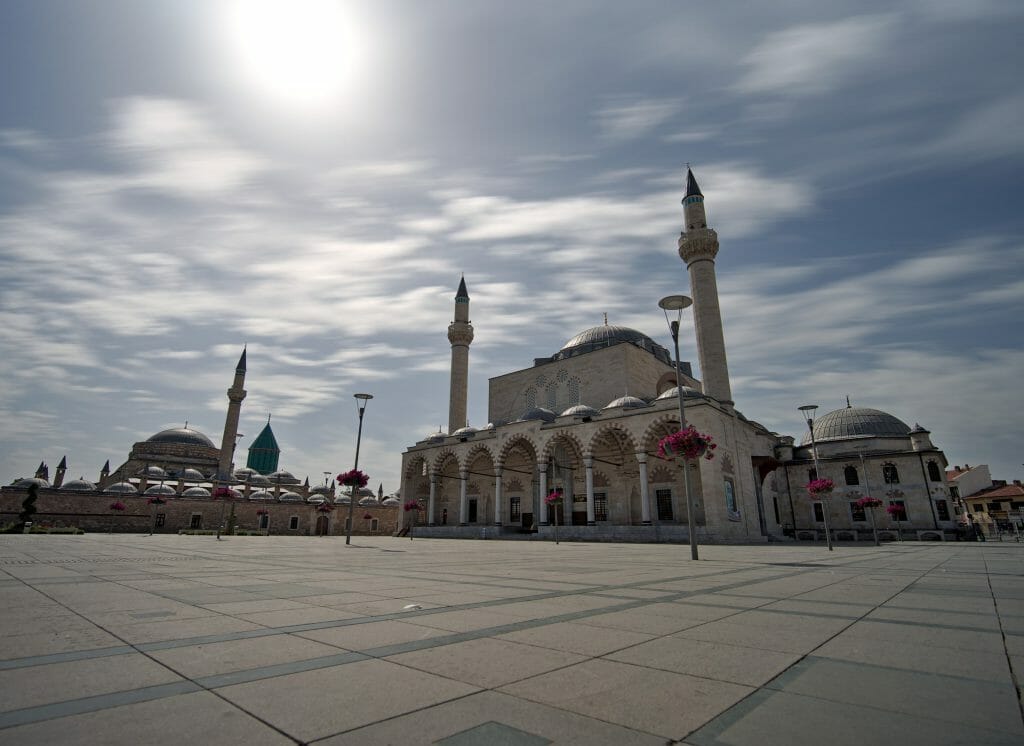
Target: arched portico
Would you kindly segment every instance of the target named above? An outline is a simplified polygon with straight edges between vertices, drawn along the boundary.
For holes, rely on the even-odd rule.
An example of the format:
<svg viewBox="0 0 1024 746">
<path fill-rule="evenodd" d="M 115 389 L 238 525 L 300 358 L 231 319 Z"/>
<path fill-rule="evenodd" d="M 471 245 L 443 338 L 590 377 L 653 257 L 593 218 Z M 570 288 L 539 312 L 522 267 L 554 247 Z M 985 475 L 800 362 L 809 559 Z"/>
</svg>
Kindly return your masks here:
<svg viewBox="0 0 1024 746">
<path fill-rule="evenodd" d="M 539 520 L 539 507 L 540 503 L 538 469 L 538 451 L 534 442 L 525 435 L 515 435 L 503 447 L 498 458 L 498 470 L 501 475 L 502 486 L 501 490 L 503 503 L 501 509 L 505 525 L 519 525 L 525 529 L 533 529 Z"/>
</svg>

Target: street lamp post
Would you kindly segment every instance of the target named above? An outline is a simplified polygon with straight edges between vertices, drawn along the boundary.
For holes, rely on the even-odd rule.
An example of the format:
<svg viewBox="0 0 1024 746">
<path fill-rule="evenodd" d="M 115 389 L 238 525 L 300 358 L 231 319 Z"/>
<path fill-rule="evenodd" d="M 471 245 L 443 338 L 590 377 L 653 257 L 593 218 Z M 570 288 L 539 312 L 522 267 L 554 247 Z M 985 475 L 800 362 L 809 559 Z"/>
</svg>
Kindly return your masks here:
<svg viewBox="0 0 1024 746">
<path fill-rule="evenodd" d="M 658 304 L 664 311 L 674 345 L 679 422 L 681 431 L 686 428 L 683 388 L 680 366 L 679 341 L 679 327 L 683 310 L 692 305 L 692 299 L 683 295 L 674 295 L 662 298 Z M 696 513 L 690 483 L 688 459 L 684 456 L 682 460 L 689 540 L 692 560 L 699 560 L 696 531 Z M 676 319 L 670 319 L 669 311 L 676 311 Z"/>
<path fill-rule="evenodd" d="M 353 395 L 356 400 L 359 422 L 357 434 L 357 439 L 355 455 L 355 462 L 353 470 L 358 470 L 362 426 L 364 413 L 369 400 L 373 398 L 372 394 L 358 393 Z M 354 506 L 358 492 L 358 487 L 354 485 L 351 488 L 349 507 L 346 530 L 346 545 L 351 544 L 351 535 L 352 531 Z"/>
<path fill-rule="evenodd" d="M 814 415 L 818 407 L 817 405 L 804 405 L 797 408 L 805 418 L 810 434 L 815 475 L 815 479 L 821 479 L 815 436 L 813 427 Z M 825 531 L 827 547 L 829 551 L 834 551 L 828 521 L 828 510 L 827 493 L 821 497 L 823 520 Z"/>
</svg>

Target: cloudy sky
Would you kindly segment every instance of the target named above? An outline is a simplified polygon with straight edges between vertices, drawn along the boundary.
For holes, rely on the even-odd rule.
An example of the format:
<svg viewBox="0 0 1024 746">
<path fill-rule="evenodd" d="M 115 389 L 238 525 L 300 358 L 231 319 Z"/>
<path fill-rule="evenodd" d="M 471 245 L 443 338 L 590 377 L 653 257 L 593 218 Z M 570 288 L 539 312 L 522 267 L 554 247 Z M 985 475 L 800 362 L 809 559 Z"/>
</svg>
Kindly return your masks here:
<svg viewBox="0 0 1024 746">
<path fill-rule="evenodd" d="M 72 475 L 95 479 L 104 460 L 120 465 L 135 441 L 187 421 L 219 444 L 232 369 L 244 343 L 250 352 L 240 458 L 271 412 L 284 467 L 311 481 L 352 466 L 357 420 L 353 392 L 374 394 L 365 417 L 361 465 L 390 492 L 396 488 L 402 449 L 447 422 L 448 325 L 460 272 L 466 275 L 476 336 L 470 355 L 470 424 L 486 424 L 486 380 L 556 352 L 571 336 L 608 318 L 670 343 L 657 298 L 689 289 L 677 248 L 685 163 L 692 163 L 721 243 L 717 266 L 734 397 L 741 412 L 783 434 L 800 435 L 799 404 L 818 403 L 823 413 L 852 401 L 926 426 L 951 463 L 989 463 L 996 478 L 1021 478 L 1024 269 L 1024 77 L 1024 5 L 1014 0 L 941 0 L 724 2 L 282 2 L 191 0 L 11 0 L 0 5 L 0 480 L 31 475 L 41 459 L 53 466 L 66 453 Z M 697 363 L 692 328 L 685 329 L 682 356 Z"/>
</svg>

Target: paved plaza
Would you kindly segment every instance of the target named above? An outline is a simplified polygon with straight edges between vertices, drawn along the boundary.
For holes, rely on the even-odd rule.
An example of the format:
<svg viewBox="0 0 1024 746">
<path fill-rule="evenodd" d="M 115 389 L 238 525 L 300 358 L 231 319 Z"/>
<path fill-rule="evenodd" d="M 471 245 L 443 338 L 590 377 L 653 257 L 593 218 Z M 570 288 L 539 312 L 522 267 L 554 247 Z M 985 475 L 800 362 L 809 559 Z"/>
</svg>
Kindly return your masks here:
<svg viewBox="0 0 1024 746">
<path fill-rule="evenodd" d="M 93 535 L 78 536 L 0 536 L 0 744 L 415 744 L 532 746 L 542 744 L 876 744 L 1021 744 L 1024 738 L 1018 683 L 1024 669 L 1024 544 L 925 543 L 825 547 L 804 545 L 702 546 L 700 562 L 691 562 L 687 546 L 357 538 L 349 548 L 338 538 Z"/>
</svg>

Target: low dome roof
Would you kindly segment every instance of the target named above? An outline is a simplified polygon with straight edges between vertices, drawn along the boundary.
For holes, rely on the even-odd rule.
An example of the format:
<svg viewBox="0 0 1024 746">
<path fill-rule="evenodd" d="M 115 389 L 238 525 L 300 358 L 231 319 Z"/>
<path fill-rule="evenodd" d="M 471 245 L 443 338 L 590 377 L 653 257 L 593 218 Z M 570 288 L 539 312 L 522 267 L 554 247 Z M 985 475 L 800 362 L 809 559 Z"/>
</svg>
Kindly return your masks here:
<svg viewBox="0 0 1024 746">
<path fill-rule="evenodd" d="M 260 486 L 273 484 L 268 477 L 258 473 L 254 473 L 248 476 L 242 481 L 246 481 L 252 485 L 260 485 Z"/>
<path fill-rule="evenodd" d="M 17 487 L 22 487 L 26 488 L 34 484 L 40 487 L 48 487 L 51 485 L 47 480 L 37 477 L 25 478 L 17 480 L 12 486 Z"/>
<path fill-rule="evenodd" d="M 400 504 L 400 499 L 393 497 L 391 497 L 384 500 L 380 505 L 387 506 L 396 506 Z"/>
<path fill-rule="evenodd" d="M 815 441 L 821 442 L 868 437 L 893 437 L 908 436 L 911 427 L 894 416 L 881 410 L 861 407 L 845 407 L 822 416 L 813 422 Z M 801 442 L 803 446 L 811 443 L 810 433 L 806 433 Z"/>
<path fill-rule="evenodd" d="M 582 417 L 591 416 L 595 416 L 599 414 L 599 410 L 584 404 L 576 404 L 562 412 L 560 416 L 577 416 Z"/>
<path fill-rule="evenodd" d="M 73 491 L 95 491 L 97 486 L 93 483 L 80 477 L 79 479 L 71 480 L 63 484 L 59 489 Z"/>
<path fill-rule="evenodd" d="M 143 494 L 146 495 L 168 495 L 173 496 L 177 494 L 172 486 L 159 484 L 148 487 Z"/>
<path fill-rule="evenodd" d="M 183 444 L 205 446 L 211 448 L 215 448 L 213 442 L 204 434 L 199 431 L 185 427 L 186 428 L 173 428 L 161 431 L 148 438 L 146 442 L 157 443 L 166 443 Z"/>
<path fill-rule="evenodd" d="M 272 492 L 265 490 L 258 490 L 250 493 L 248 497 L 249 500 L 274 500 L 275 498 Z"/>
<path fill-rule="evenodd" d="M 269 474 L 267 478 L 272 482 L 277 483 L 298 483 L 299 480 L 290 472 L 282 469 Z"/>
<path fill-rule="evenodd" d="M 205 479 L 204 474 L 193 468 L 185 468 L 178 476 L 185 481 L 193 482 L 204 481 Z"/>
<path fill-rule="evenodd" d="M 137 494 L 138 490 L 136 486 L 128 482 L 122 481 L 107 486 L 103 491 L 105 493 L 133 494 Z"/>
<path fill-rule="evenodd" d="M 452 435 L 457 437 L 460 436 L 465 436 L 474 434 L 478 432 L 477 428 L 466 426 L 455 431 Z"/>
<path fill-rule="evenodd" d="M 279 496 L 279 500 L 287 502 L 302 502 L 304 497 L 294 492 L 288 491 L 284 491 Z"/>
<path fill-rule="evenodd" d="M 207 498 L 211 496 L 211 494 L 209 490 L 205 488 L 196 486 L 185 489 L 182 493 L 182 497 L 203 497 Z"/>
<path fill-rule="evenodd" d="M 379 503 L 376 498 L 370 497 L 365 497 L 360 500 L 358 504 L 362 506 L 369 506 L 378 505 Z"/>
<path fill-rule="evenodd" d="M 684 399 L 689 398 L 707 398 L 702 392 L 687 386 L 682 387 Z M 655 401 L 659 401 L 677 398 L 678 394 L 678 387 L 673 387 L 660 394 Z"/>
<path fill-rule="evenodd" d="M 653 354 L 664 363 L 671 364 L 671 359 L 667 349 L 657 343 L 647 335 L 634 329 L 626 327 L 608 324 L 587 329 L 581 332 L 568 341 L 552 359 L 559 360 L 605 348 L 624 342 L 632 344 Z"/>
<path fill-rule="evenodd" d="M 150 479 L 166 479 L 170 477 L 165 470 L 158 466 L 148 466 L 139 472 L 140 476 L 144 475 Z"/>
<path fill-rule="evenodd" d="M 234 470 L 233 476 L 238 479 L 243 479 L 243 480 L 247 477 L 254 475 L 258 473 L 257 471 L 251 468 L 247 467 L 241 467 Z"/>
<path fill-rule="evenodd" d="M 543 407 L 535 407 L 528 410 L 519 417 L 518 421 L 540 420 L 546 422 L 553 422 L 558 416 L 552 411 Z"/>
<path fill-rule="evenodd" d="M 602 408 L 605 410 L 617 408 L 632 409 L 650 406 L 644 400 L 637 397 L 627 395 L 614 400 Z"/>
</svg>

